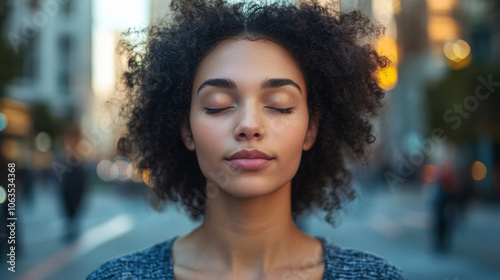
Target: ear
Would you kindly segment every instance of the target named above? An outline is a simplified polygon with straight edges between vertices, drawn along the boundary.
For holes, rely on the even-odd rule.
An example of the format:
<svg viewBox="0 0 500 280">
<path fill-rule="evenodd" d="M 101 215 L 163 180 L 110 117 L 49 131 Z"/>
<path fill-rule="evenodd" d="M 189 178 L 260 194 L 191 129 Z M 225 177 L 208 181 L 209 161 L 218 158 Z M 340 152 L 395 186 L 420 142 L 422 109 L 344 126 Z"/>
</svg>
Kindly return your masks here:
<svg viewBox="0 0 500 280">
<path fill-rule="evenodd" d="M 193 151 L 195 150 L 195 143 L 193 138 L 192 133 L 186 122 L 184 122 L 183 124 L 182 122 L 180 129 L 182 140 L 184 144 L 188 150 Z"/>
<path fill-rule="evenodd" d="M 310 117 L 309 122 L 308 128 L 303 145 L 303 151 L 307 151 L 312 147 L 315 142 L 317 135 L 320 122 L 320 113 L 316 113 Z"/>
</svg>

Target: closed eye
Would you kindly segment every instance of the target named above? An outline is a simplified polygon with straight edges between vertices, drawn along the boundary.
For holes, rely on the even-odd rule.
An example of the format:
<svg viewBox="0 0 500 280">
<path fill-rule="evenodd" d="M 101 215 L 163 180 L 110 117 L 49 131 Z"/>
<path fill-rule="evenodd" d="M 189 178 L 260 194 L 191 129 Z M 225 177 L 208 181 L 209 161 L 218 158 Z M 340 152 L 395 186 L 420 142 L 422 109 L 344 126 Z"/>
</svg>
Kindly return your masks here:
<svg viewBox="0 0 500 280">
<path fill-rule="evenodd" d="M 270 108 L 281 113 L 286 114 L 291 114 L 293 113 L 292 108 L 286 108 L 282 109 L 276 108 Z"/>
<path fill-rule="evenodd" d="M 228 108 L 224 108 L 216 109 L 206 108 L 206 113 L 209 114 L 215 114 L 223 111 L 230 108 L 231 107 L 226 107 Z"/>
<path fill-rule="evenodd" d="M 280 113 L 287 114 L 291 114 L 293 113 L 292 108 L 284 108 L 284 109 L 268 107 L 269 108 Z M 232 107 L 228 107 L 226 108 L 214 109 L 210 108 L 206 108 L 206 113 L 209 114 L 215 114 L 223 111 Z"/>
</svg>

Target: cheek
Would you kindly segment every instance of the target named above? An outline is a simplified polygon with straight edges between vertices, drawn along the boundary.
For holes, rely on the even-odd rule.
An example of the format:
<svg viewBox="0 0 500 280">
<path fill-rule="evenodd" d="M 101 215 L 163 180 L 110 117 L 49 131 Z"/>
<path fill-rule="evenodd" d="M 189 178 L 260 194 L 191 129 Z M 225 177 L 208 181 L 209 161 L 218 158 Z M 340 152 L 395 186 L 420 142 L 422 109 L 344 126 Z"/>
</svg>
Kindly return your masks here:
<svg viewBox="0 0 500 280">
<path fill-rule="evenodd" d="M 300 121 L 294 121 L 283 127 L 282 129 L 273 131 L 273 137 L 275 141 L 279 146 L 282 151 L 281 153 L 282 157 L 286 158 L 290 163 L 296 163 L 300 162 L 300 157 L 302 152 L 302 148 L 307 130 L 307 126 L 304 122 Z"/>
<path fill-rule="evenodd" d="M 202 121 L 194 120 L 191 124 L 191 128 L 195 145 L 195 150 L 198 161 L 199 166 L 204 176 L 208 178 L 211 173 L 215 171 L 212 169 L 214 166 L 213 162 L 217 157 L 217 151 L 221 147 L 217 146 L 220 144 L 221 133 L 214 128 L 216 127 L 211 127 Z"/>
<path fill-rule="evenodd" d="M 278 135 L 275 141 L 279 148 L 280 160 L 280 171 L 281 176 L 287 180 L 291 180 L 296 174 L 300 165 L 302 154 L 302 148 L 304 141 L 305 136 L 307 129 L 304 125 L 299 123 L 299 124 L 289 126 L 283 132 L 275 135 Z"/>
<path fill-rule="evenodd" d="M 207 118 L 203 118 L 201 115 L 197 117 L 192 119 L 191 123 L 191 127 L 195 144 L 195 148 L 198 156 L 199 163 L 204 162 L 216 159 L 223 156 L 223 152 L 225 141 L 229 132 L 228 129 L 229 126 L 218 123 L 211 121 Z"/>
</svg>

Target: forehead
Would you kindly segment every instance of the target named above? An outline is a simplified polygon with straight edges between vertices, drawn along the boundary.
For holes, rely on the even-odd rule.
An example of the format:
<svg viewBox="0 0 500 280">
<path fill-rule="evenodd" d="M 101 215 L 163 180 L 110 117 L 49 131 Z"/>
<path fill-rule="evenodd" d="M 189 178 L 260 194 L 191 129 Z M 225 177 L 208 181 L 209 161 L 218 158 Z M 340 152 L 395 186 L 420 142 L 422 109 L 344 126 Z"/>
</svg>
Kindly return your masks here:
<svg viewBox="0 0 500 280">
<path fill-rule="evenodd" d="M 279 44 L 263 39 L 252 41 L 245 39 L 227 39 L 218 44 L 214 49 L 205 56 L 198 67 L 193 84 L 193 88 L 196 88 L 207 79 L 216 78 L 228 78 L 234 80 L 238 86 L 251 86 L 252 83 L 260 83 L 267 78 L 288 78 L 293 80 L 304 88 L 304 79 L 297 62 L 287 50 Z"/>
</svg>

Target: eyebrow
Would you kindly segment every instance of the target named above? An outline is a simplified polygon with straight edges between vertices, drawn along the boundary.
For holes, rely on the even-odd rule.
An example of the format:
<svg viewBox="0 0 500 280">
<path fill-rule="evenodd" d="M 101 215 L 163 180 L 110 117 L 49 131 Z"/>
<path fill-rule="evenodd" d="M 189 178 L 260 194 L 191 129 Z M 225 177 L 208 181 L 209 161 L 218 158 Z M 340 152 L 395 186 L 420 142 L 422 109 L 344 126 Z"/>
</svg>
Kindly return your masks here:
<svg viewBox="0 0 500 280">
<path fill-rule="evenodd" d="M 233 80 L 229 79 L 217 78 L 207 80 L 201 84 L 197 91 L 198 94 L 204 87 L 209 86 L 228 89 L 236 89 L 237 87 L 236 83 Z M 299 85 L 290 79 L 282 78 L 271 78 L 263 81 L 260 88 L 277 88 L 282 87 L 287 85 L 291 85 L 299 90 L 300 94 L 302 94 L 302 91 Z"/>
</svg>

